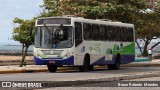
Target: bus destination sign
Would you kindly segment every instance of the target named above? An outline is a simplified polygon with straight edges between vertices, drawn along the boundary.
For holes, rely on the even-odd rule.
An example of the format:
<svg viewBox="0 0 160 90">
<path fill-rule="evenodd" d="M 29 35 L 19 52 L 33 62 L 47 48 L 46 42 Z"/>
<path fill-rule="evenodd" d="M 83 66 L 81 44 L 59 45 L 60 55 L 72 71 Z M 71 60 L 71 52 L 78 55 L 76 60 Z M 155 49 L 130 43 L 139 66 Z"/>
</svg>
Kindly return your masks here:
<svg viewBox="0 0 160 90">
<path fill-rule="evenodd" d="M 49 18 L 45 19 L 38 19 L 37 24 L 38 25 L 51 24 L 71 24 L 71 19 L 67 18 Z"/>
</svg>

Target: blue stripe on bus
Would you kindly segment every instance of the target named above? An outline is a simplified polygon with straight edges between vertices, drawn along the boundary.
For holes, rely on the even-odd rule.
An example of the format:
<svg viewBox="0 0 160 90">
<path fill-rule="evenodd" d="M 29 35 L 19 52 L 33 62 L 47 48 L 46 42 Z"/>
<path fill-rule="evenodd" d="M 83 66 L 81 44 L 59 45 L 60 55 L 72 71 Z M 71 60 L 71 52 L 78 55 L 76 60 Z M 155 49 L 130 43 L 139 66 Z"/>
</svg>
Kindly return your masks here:
<svg viewBox="0 0 160 90">
<path fill-rule="evenodd" d="M 54 66 L 54 64 L 57 65 L 74 65 L 74 56 L 72 56 L 66 59 L 60 59 L 56 58 L 46 59 L 41 59 L 35 56 L 34 57 L 34 61 L 35 65 L 44 65 L 51 64 L 51 63 L 48 62 L 53 61 L 56 63 L 52 63 Z M 115 62 L 115 54 L 113 57 L 113 60 L 108 60 L 110 61 L 107 60 L 106 62 L 105 57 L 100 58 L 100 59 L 90 65 L 101 65 L 110 64 L 114 64 Z M 121 64 L 126 64 L 134 61 L 135 59 L 135 55 L 121 55 Z"/>
<path fill-rule="evenodd" d="M 102 65 L 106 64 L 105 57 L 103 57 L 101 58 L 95 62 L 90 65 Z"/>
<path fill-rule="evenodd" d="M 100 65 L 111 64 L 115 64 L 115 59 L 116 55 L 113 55 L 113 56 L 112 60 L 105 60 L 105 57 L 100 58 L 100 59 L 93 63 L 91 64 L 94 65 Z M 125 64 L 133 62 L 135 59 L 135 55 L 121 55 L 121 64 Z"/>
<path fill-rule="evenodd" d="M 133 62 L 135 59 L 135 55 L 121 55 L 121 64 L 127 64 Z M 115 59 L 116 55 L 114 55 L 112 59 L 112 60 L 107 61 L 107 64 L 115 64 Z"/>
<path fill-rule="evenodd" d="M 35 56 L 34 57 L 34 61 L 35 65 L 45 65 L 49 64 L 58 65 L 74 65 L 74 56 L 68 57 L 70 58 L 62 59 L 53 58 L 47 59 L 42 59 Z M 54 62 L 56 63 L 53 63 Z"/>
<path fill-rule="evenodd" d="M 121 55 L 121 64 L 127 64 L 133 62 L 134 62 L 135 58 L 135 55 Z"/>
</svg>

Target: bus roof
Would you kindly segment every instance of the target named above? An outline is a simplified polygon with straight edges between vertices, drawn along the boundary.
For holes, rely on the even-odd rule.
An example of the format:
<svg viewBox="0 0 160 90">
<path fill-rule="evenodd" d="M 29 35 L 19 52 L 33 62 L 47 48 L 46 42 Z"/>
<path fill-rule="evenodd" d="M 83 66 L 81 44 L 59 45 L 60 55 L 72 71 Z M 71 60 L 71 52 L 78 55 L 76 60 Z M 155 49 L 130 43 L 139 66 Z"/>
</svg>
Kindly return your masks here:
<svg viewBox="0 0 160 90">
<path fill-rule="evenodd" d="M 105 21 L 102 19 L 88 19 L 81 17 L 72 17 L 62 16 L 59 16 L 55 17 L 49 17 L 37 18 L 40 19 L 46 19 L 59 18 L 66 18 L 70 19 L 75 22 L 89 23 L 94 24 L 99 24 L 104 25 L 102 24 L 107 25 L 115 26 L 128 27 L 134 27 L 134 25 L 129 23 L 116 22 L 112 21 Z"/>
</svg>

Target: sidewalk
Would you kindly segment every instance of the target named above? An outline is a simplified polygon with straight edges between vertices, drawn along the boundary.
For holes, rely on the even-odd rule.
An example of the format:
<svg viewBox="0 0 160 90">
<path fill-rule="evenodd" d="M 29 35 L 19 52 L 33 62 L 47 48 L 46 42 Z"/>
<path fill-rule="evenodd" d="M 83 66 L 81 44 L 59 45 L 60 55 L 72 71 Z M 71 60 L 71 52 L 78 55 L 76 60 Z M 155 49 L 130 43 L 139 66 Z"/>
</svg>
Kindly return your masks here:
<svg viewBox="0 0 160 90">
<path fill-rule="evenodd" d="M 45 66 L 40 65 L 42 66 L 38 65 L 40 66 L 37 65 L 29 65 L 21 67 L 18 66 L 20 65 L 15 65 L 11 66 L 0 66 L 0 74 L 13 73 L 21 73 L 34 72 L 44 72 L 48 71 L 47 67 Z"/>
<path fill-rule="evenodd" d="M 138 66 L 136 67 L 141 66 L 145 66 L 143 67 L 148 66 L 160 66 L 160 59 L 153 59 L 152 61 L 148 61 L 140 62 L 133 62 L 129 64 L 120 65 L 123 67 L 135 67 Z"/>
<path fill-rule="evenodd" d="M 13 65 L 11 66 L 0 66 L 0 74 L 11 73 L 20 73 L 35 72 L 47 72 L 48 70 L 46 65 L 29 65 L 21 67 L 20 67 L 17 65 Z M 160 66 L 160 59 L 155 59 L 151 61 L 141 62 L 133 62 L 129 64 L 121 65 L 121 67 L 140 67 L 145 66 L 143 67 L 152 66 Z M 65 70 L 69 69 L 64 67 L 62 68 L 58 68 L 58 71 Z M 105 67 L 107 66 L 100 66 L 100 68 Z M 99 66 L 96 66 L 96 68 L 99 68 Z"/>
</svg>

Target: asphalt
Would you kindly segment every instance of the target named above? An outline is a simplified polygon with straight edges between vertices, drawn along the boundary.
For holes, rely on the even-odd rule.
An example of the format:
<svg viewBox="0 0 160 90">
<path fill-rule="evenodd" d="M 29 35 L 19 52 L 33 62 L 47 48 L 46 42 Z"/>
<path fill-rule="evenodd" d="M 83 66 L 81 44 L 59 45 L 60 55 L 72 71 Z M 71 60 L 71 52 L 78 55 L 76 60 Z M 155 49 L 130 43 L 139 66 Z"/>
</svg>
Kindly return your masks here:
<svg viewBox="0 0 160 90">
<path fill-rule="evenodd" d="M 124 74 L 116 76 L 110 77 L 103 77 L 90 79 L 80 80 L 82 79 L 78 80 L 68 81 L 52 82 L 42 82 L 43 86 L 44 85 L 43 87 L 55 87 L 70 86 L 86 84 L 90 83 L 94 83 L 109 82 L 125 80 L 137 79 L 141 78 L 158 77 L 160 76 L 160 72 L 158 71 L 156 72 L 144 72 L 132 74 Z M 38 72 L 48 72 L 47 67 L 43 65 L 39 66 L 41 65 L 29 65 L 22 67 L 17 66 L 19 65 L 15 65 L 13 66 L 0 66 L 0 74 L 13 73 L 21 73 Z M 139 62 L 133 62 L 129 64 L 123 65 L 120 66 L 123 67 L 141 67 L 156 66 L 160 66 L 160 59 L 155 59 L 151 61 Z M 69 68 L 58 68 L 58 70 L 66 70 Z M 96 68 L 104 68 L 104 66 L 96 66 Z M 72 69 L 71 67 L 70 69 Z"/>
<path fill-rule="evenodd" d="M 46 65 L 29 65 L 21 67 L 18 66 L 20 65 L 10 65 L 8 66 L 0 66 L 0 74 L 13 73 L 22 73 L 37 72 L 47 72 L 48 70 Z M 160 59 L 155 59 L 151 61 L 138 62 L 134 62 L 127 64 L 121 65 L 121 67 L 140 67 L 155 66 L 160 66 Z M 74 69 L 75 68 L 71 68 L 61 67 L 63 68 L 58 68 L 59 71 L 64 70 L 70 69 Z M 95 66 L 95 68 L 104 68 L 107 66 Z"/>
</svg>

